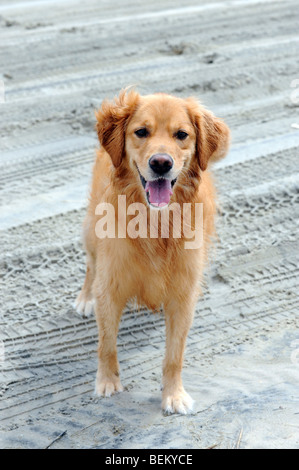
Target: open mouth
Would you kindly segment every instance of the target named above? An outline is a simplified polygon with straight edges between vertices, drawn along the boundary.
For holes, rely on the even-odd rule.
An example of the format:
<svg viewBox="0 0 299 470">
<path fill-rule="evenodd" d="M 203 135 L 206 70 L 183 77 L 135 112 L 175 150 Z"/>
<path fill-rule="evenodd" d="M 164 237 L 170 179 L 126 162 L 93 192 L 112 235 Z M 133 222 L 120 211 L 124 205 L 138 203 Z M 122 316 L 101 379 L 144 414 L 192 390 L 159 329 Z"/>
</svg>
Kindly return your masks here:
<svg viewBox="0 0 299 470">
<path fill-rule="evenodd" d="M 160 177 L 156 179 L 149 181 L 145 180 L 145 178 L 139 173 L 141 182 L 145 190 L 147 198 L 149 204 L 157 208 L 165 207 L 169 204 L 171 196 L 173 193 L 172 189 L 177 179 L 171 180 L 166 178 Z"/>
</svg>

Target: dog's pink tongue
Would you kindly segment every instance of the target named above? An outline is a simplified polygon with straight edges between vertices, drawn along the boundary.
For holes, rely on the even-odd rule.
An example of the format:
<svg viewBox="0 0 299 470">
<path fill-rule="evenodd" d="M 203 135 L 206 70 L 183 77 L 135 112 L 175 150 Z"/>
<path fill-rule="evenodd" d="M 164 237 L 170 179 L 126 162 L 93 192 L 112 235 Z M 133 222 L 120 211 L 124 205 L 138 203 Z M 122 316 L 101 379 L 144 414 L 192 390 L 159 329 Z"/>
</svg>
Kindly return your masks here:
<svg viewBox="0 0 299 470">
<path fill-rule="evenodd" d="M 161 178 L 153 181 L 147 181 L 145 188 L 145 191 L 149 193 L 149 202 L 153 205 L 158 207 L 162 207 L 168 205 L 172 194 L 171 184 L 170 180 Z"/>
</svg>

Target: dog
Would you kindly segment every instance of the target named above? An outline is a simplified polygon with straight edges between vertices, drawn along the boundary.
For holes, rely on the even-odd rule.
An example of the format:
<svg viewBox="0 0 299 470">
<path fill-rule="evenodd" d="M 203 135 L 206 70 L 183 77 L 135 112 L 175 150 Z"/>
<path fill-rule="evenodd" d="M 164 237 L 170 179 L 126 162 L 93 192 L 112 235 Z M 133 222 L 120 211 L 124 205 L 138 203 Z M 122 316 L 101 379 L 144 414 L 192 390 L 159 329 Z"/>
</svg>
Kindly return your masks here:
<svg viewBox="0 0 299 470">
<path fill-rule="evenodd" d="M 200 293 L 203 271 L 208 259 L 208 250 L 215 232 L 216 198 L 214 185 L 208 168 L 210 164 L 224 157 L 229 149 L 230 133 L 228 126 L 192 97 L 186 99 L 163 93 L 142 96 L 133 89 L 125 89 L 111 101 L 105 99 L 96 115 L 96 128 L 100 144 L 93 170 L 89 204 L 83 226 L 84 242 L 87 259 L 86 275 L 83 287 L 76 301 L 77 312 L 88 316 L 94 309 L 99 332 L 98 355 L 98 366 L 95 389 L 98 395 L 108 397 L 123 390 L 120 378 L 117 354 L 117 335 L 122 312 L 128 301 L 134 299 L 138 304 L 159 312 L 163 306 L 166 328 L 166 350 L 163 365 L 162 390 L 162 408 L 166 414 L 176 413 L 185 414 L 192 410 L 193 400 L 184 389 L 181 376 L 186 339 L 193 319 L 196 302 Z M 178 211 L 185 204 L 202 205 L 202 240 L 200 246 L 193 249 L 185 249 L 186 236 L 174 237 L 170 229 L 168 237 L 157 236 L 131 237 L 126 234 L 126 226 L 132 218 L 128 213 L 121 214 L 118 204 L 120 196 L 125 196 L 127 205 L 139 203 L 145 207 L 146 223 L 154 214 L 160 229 L 162 215 L 168 213 L 173 227 L 175 212 L 169 211 L 173 204 Z M 102 202 L 115 210 L 113 223 L 118 230 L 125 228 L 121 235 L 97 237 L 97 224 L 100 219 L 97 208 Z M 194 211 L 190 220 L 193 228 L 195 224 Z"/>
</svg>

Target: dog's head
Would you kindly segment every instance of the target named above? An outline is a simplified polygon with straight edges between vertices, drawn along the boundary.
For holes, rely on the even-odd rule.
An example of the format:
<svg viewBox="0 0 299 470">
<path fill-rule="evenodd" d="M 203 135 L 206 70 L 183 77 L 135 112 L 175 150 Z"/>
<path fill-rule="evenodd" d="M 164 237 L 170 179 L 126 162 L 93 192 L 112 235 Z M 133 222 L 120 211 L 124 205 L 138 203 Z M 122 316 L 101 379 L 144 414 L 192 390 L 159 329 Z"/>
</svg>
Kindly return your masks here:
<svg viewBox="0 0 299 470">
<path fill-rule="evenodd" d="M 122 91 L 119 96 L 112 102 L 104 101 L 101 108 L 96 115 L 98 136 L 101 144 L 109 154 L 115 167 L 125 165 L 134 171 L 142 186 L 148 203 L 152 206 L 161 208 L 168 205 L 176 183 L 183 176 L 190 175 L 200 178 L 200 172 L 206 170 L 209 162 L 218 160 L 225 156 L 228 149 L 230 133 L 228 128 L 224 122 L 216 117 L 193 98 L 184 99 L 161 93 L 141 97 L 136 91 Z"/>
</svg>

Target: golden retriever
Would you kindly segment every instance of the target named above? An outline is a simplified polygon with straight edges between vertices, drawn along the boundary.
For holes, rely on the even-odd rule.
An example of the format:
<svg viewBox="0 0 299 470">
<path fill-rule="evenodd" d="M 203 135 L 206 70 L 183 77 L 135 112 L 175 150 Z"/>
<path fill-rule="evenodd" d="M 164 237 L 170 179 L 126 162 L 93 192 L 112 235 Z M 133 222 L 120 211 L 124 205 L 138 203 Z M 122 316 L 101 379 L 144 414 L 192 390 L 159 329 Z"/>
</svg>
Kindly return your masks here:
<svg viewBox="0 0 299 470">
<path fill-rule="evenodd" d="M 123 90 L 112 102 L 105 100 L 96 115 L 97 121 L 96 128 L 101 146 L 94 166 L 89 205 L 84 224 L 84 240 L 87 257 L 87 266 L 85 282 L 76 302 L 77 311 L 85 316 L 95 310 L 99 333 L 98 368 L 96 379 L 96 394 L 107 397 L 123 390 L 120 379 L 116 345 L 119 324 L 123 309 L 128 301 L 132 299 L 154 311 L 159 311 L 163 307 L 166 326 L 166 349 L 163 367 L 162 390 L 162 409 L 167 413 L 188 413 L 192 408 L 193 401 L 183 387 L 181 376 L 186 338 L 192 322 L 196 301 L 199 295 L 203 269 L 207 259 L 207 249 L 214 232 L 214 221 L 216 209 L 215 190 L 207 168 L 208 164 L 225 156 L 229 145 L 230 133 L 226 124 L 192 98 L 184 99 L 162 93 L 142 96 L 134 90 Z M 194 208 L 196 204 L 202 204 L 203 210 L 202 226 L 203 234 L 201 246 L 191 249 L 185 248 L 186 236 L 175 237 L 172 232 L 175 211 L 170 210 L 173 204 L 178 211 L 187 202 Z M 146 228 L 147 236 L 128 236 L 126 229 L 119 237 L 120 224 L 124 223 L 126 228 L 132 218 L 132 212 L 119 213 L 119 196 L 126 196 L 126 209 L 131 204 L 139 203 L 145 207 L 146 219 L 139 219 L 139 225 L 152 220 L 152 216 L 158 214 L 156 221 L 160 228 L 162 214 L 169 212 L 170 227 L 168 236 L 150 236 L 150 228 Z M 97 207 L 102 203 L 109 204 L 114 210 L 115 236 L 98 237 L 96 227 L 100 219 Z M 190 219 L 193 229 L 196 222 L 194 210 Z"/>
</svg>

